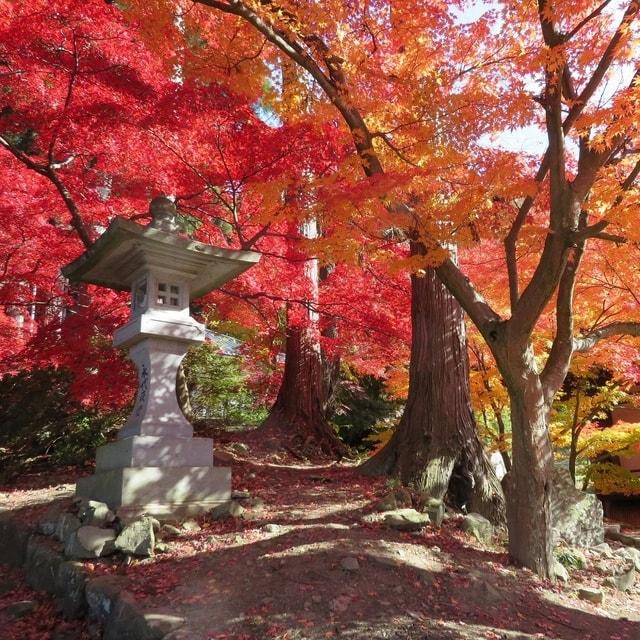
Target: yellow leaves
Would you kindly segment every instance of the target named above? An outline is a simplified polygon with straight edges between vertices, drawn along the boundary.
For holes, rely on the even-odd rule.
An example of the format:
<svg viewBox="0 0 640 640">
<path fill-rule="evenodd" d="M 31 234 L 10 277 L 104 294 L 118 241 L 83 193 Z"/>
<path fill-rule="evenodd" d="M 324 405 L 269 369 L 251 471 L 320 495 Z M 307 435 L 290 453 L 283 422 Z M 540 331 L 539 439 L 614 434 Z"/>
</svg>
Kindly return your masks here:
<svg viewBox="0 0 640 640">
<path fill-rule="evenodd" d="M 409 375 L 407 367 L 393 367 L 387 374 L 385 382 L 385 388 L 390 397 L 396 399 L 404 399 L 407 397 L 409 385 Z"/>
<path fill-rule="evenodd" d="M 618 423 L 611 427 L 591 432 L 585 436 L 581 437 L 579 443 L 580 455 L 582 458 L 593 459 L 604 453 L 623 456 L 636 454 L 638 445 L 640 445 L 640 424 L 636 423 Z"/>
<path fill-rule="evenodd" d="M 596 493 L 605 494 L 640 495 L 640 477 L 634 474 L 619 465 L 611 463 L 596 463 L 591 466 L 589 470 L 589 478 Z"/>
<path fill-rule="evenodd" d="M 425 276 L 424 269 L 431 267 L 436 267 L 449 257 L 449 252 L 443 248 L 434 248 L 425 255 L 416 255 L 400 258 L 396 255 L 391 256 L 391 261 L 388 265 L 388 270 L 390 274 L 395 275 L 405 272 L 413 273 L 421 277 Z"/>
</svg>

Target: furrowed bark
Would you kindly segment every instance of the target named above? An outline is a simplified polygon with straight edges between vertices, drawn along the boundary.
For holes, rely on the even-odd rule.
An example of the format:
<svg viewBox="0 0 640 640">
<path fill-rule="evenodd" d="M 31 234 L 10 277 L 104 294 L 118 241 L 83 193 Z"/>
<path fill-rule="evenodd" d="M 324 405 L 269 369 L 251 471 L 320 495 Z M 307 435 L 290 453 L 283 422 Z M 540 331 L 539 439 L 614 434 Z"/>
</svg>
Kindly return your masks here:
<svg viewBox="0 0 640 640">
<path fill-rule="evenodd" d="M 347 449 L 335 434 L 325 415 L 324 409 L 323 378 L 322 364 L 319 344 L 312 327 L 291 326 L 287 328 L 286 356 L 284 374 L 277 398 L 267 418 L 261 426 L 265 438 L 271 437 L 281 444 L 295 452 L 304 455 L 321 453 L 327 456 L 339 458 L 347 454 Z"/>
<path fill-rule="evenodd" d="M 412 302 L 412 332 L 409 393 L 404 413 L 392 438 L 379 453 L 362 466 L 370 474 L 386 474 L 399 477 L 404 484 L 410 484 L 423 494 L 441 499 L 446 497 L 453 503 L 481 513 L 496 523 L 504 522 L 504 499 L 501 486 L 479 440 L 470 402 L 469 369 L 463 311 L 451 293 L 443 286 L 434 269 L 426 269 L 424 276 L 411 275 Z M 424 248 L 414 246 L 415 251 L 424 252 Z"/>
</svg>

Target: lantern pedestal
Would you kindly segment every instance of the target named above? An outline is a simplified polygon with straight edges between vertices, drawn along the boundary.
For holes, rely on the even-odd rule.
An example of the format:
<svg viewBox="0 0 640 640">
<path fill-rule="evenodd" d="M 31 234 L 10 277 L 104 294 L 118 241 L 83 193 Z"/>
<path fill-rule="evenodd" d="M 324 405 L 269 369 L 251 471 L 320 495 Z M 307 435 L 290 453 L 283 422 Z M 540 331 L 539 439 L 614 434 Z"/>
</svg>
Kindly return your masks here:
<svg viewBox="0 0 640 640">
<path fill-rule="evenodd" d="M 180 362 L 190 346 L 204 341 L 204 327 L 190 318 L 172 316 L 172 312 L 149 310 L 116 331 L 113 345 L 129 347 L 129 356 L 136 364 L 138 371 L 138 392 L 134 408 L 127 422 L 119 432 L 117 441 L 97 448 L 95 475 L 77 481 L 76 496 L 104 502 L 117 510 L 119 514 L 134 515 L 146 513 L 158 516 L 198 514 L 230 499 L 231 483 L 230 469 L 212 467 L 213 443 L 211 439 L 192 437 L 193 429 L 182 413 L 178 404 L 175 383 Z"/>
<path fill-rule="evenodd" d="M 138 391 L 133 411 L 114 442 L 101 447 L 97 450 L 95 475 L 77 480 L 76 496 L 103 502 L 122 515 L 191 515 L 208 510 L 231 498 L 231 469 L 213 467 L 213 443 L 211 439 L 193 438 L 193 428 L 180 409 L 176 393 L 176 379 L 179 365 L 190 346 L 204 342 L 205 327 L 189 316 L 189 300 L 223 284 L 257 262 L 259 254 L 224 250 L 178 236 L 170 215 L 175 215 L 172 203 L 163 197 L 152 201 L 151 212 L 154 222 L 147 227 L 117 218 L 91 249 L 62 271 L 68 278 L 120 289 L 130 289 L 132 294 L 131 320 L 114 333 L 114 346 L 127 348 L 138 370 Z"/>
<path fill-rule="evenodd" d="M 76 485 L 76 496 L 104 502 L 117 511 L 118 515 L 132 516 L 144 514 L 159 516 L 190 516 L 205 512 L 230 499 L 231 472 L 229 468 L 205 466 L 162 467 L 141 466 L 118 468 L 106 471 L 101 471 L 90 477 L 79 479 Z"/>
</svg>

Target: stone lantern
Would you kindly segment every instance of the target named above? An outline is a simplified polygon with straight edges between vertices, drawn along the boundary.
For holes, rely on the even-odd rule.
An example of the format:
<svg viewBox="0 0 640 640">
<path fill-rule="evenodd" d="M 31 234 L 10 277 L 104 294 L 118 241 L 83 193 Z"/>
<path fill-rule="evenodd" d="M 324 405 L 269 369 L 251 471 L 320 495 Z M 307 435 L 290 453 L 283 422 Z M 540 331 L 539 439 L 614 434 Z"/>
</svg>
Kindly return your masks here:
<svg viewBox="0 0 640 640">
<path fill-rule="evenodd" d="M 111 508 L 127 514 L 184 515 L 205 511 L 230 498 L 230 468 L 213 467 L 213 448 L 211 439 L 193 438 L 193 428 L 180 409 L 176 393 L 177 369 L 189 347 L 204 342 L 205 327 L 189 316 L 189 301 L 221 286 L 259 261 L 259 253 L 227 250 L 197 242 L 178 234 L 175 206 L 167 197 L 153 198 L 150 207 L 152 222 L 146 227 L 118 216 L 89 250 L 62 270 L 68 279 L 131 292 L 131 316 L 129 321 L 114 332 L 113 345 L 127 348 L 138 369 L 138 391 L 134 409 L 115 440 L 97 450 L 95 475 L 77 480 L 76 496 L 106 502 Z"/>
</svg>

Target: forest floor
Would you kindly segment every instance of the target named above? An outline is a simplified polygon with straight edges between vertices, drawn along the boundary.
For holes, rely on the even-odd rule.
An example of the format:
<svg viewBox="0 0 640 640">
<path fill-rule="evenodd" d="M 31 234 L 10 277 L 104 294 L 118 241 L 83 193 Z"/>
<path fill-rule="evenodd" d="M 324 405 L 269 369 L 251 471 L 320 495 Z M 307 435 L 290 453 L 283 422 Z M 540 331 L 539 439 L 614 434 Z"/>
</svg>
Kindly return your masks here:
<svg viewBox="0 0 640 640">
<path fill-rule="evenodd" d="M 353 465 L 311 465 L 286 456 L 266 453 L 253 433 L 222 435 L 215 444 L 219 452 L 234 441 L 248 444 L 247 454 L 236 453 L 232 466 L 234 491 L 247 491 L 253 499 L 241 518 L 213 521 L 200 517 L 199 530 L 187 532 L 169 543 L 166 553 L 128 563 L 118 555 L 85 565 L 97 574 L 112 573 L 119 575 L 144 608 L 184 617 L 188 624 L 174 640 L 318 640 L 322 638 L 418 640 L 489 639 L 640 640 L 640 583 L 627 594 L 605 588 L 605 601 L 600 607 L 577 598 L 578 586 L 601 586 L 609 568 L 598 553 L 585 550 L 586 569 L 572 571 L 568 584 L 550 584 L 511 564 L 503 544 L 483 545 L 460 530 L 460 517 L 448 517 L 440 528 L 428 527 L 417 533 L 402 533 L 388 528 L 374 516 L 373 504 L 389 490 L 386 480 L 363 477 Z M 79 640 L 96 637 L 96 630 L 81 623 L 66 623 L 57 616 L 49 597 L 29 591 L 19 573 L 0 566 L 0 638 L 8 640 Z M 73 489 L 71 474 L 23 476 L 14 486 L 0 488 L 0 504 L 18 517 L 33 523 L 52 503 L 69 504 Z M 16 619 L 10 615 L 11 605 L 24 600 L 33 602 L 31 611 Z"/>
</svg>

